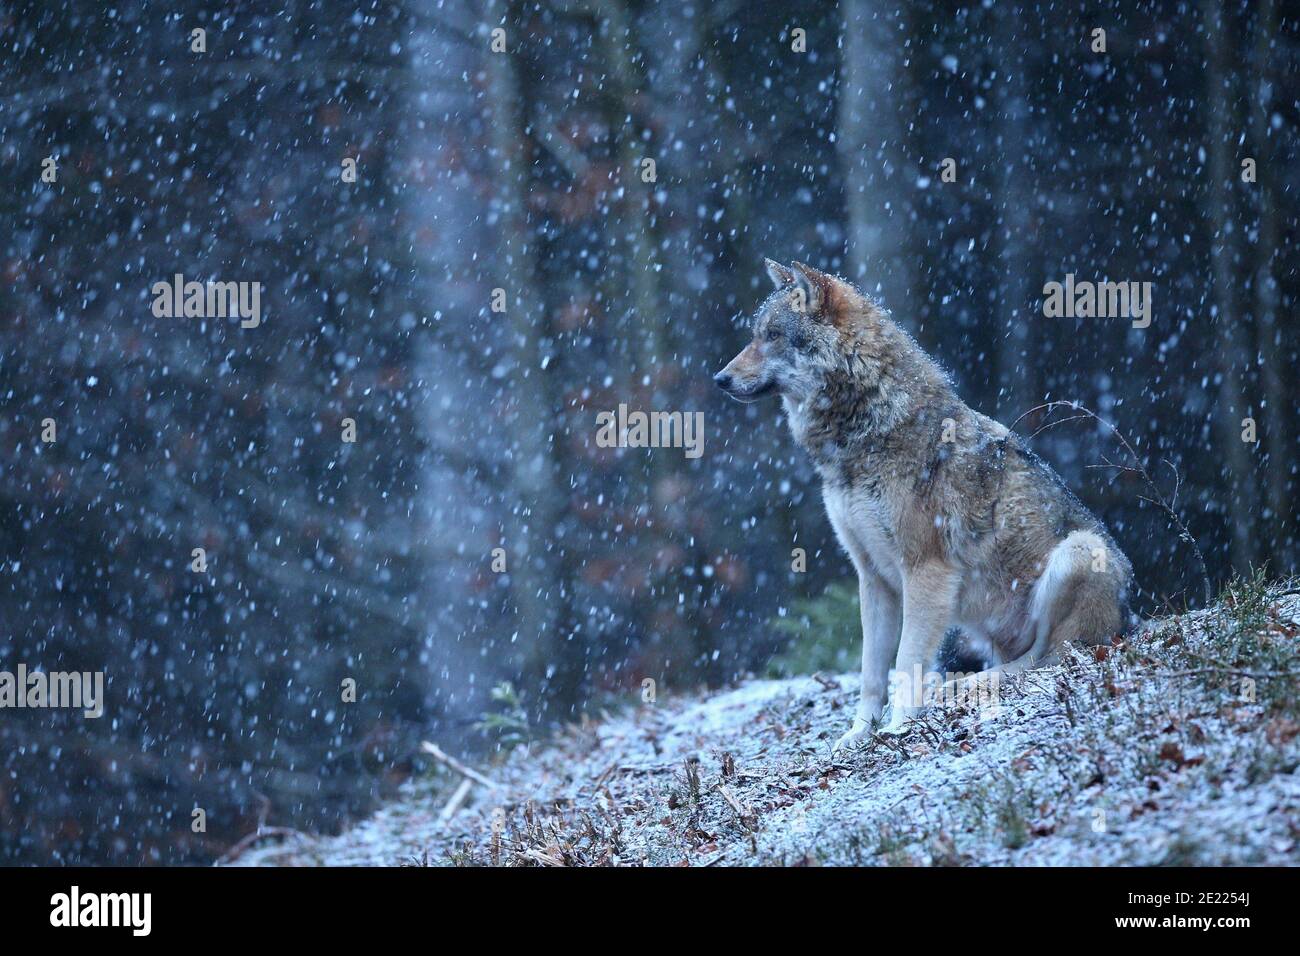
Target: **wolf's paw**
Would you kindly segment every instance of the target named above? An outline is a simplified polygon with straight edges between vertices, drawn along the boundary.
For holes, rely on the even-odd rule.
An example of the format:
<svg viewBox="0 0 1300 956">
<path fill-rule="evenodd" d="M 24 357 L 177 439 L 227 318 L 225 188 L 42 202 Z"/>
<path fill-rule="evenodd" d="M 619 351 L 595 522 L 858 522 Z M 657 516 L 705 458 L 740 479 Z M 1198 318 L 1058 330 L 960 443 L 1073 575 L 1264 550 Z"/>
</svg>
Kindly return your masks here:
<svg viewBox="0 0 1300 956">
<path fill-rule="evenodd" d="M 900 735 L 906 733 L 910 721 L 924 712 L 925 707 L 891 707 L 888 720 L 878 732 L 883 735 Z"/>
<path fill-rule="evenodd" d="M 833 754 L 839 753 L 846 750 L 855 748 L 871 735 L 872 723 L 857 717 L 854 721 L 852 728 L 840 737 L 833 749 Z"/>
</svg>

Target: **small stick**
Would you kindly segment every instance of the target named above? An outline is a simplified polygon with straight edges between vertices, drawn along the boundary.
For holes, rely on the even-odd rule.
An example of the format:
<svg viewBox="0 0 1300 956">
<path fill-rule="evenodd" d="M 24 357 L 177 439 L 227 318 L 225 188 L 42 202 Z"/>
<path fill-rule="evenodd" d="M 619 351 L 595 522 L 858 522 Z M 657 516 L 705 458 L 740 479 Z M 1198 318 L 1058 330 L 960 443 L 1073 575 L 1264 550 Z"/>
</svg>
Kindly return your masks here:
<svg viewBox="0 0 1300 956">
<path fill-rule="evenodd" d="M 467 778 L 462 780 L 442 810 L 439 816 L 439 821 L 445 823 L 458 811 L 464 802 L 473 786 L 473 781 Z"/>
<path fill-rule="evenodd" d="M 260 826 L 256 830 L 246 835 L 238 841 L 217 860 L 218 864 L 226 864 L 232 862 L 253 844 L 263 837 L 298 838 L 308 842 L 314 842 L 314 838 L 308 834 L 292 828 L 276 826 L 270 827 Z"/>
<path fill-rule="evenodd" d="M 746 812 L 737 799 L 730 791 L 726 785 L 719 784 L 717 789 L 725 801 L 733 810 L 737 815 L 742 826 L 749 830 L 753 829 L 749 822 L 753 815 Z"/>
<path fill-rule="evenodd" d="M 528 849 L 523 851 L 521 855 L 527 858 L 546 866 L 555 867 L 565 867 L 564 862 L 535 849 Z"/>
<path fill-rule="evenodd" d="M 430 755 L 445 765 L 469 779 L 491 789 L 499 789 L 499 785 L 490 779 L 447 754 L 436 745 L 428 741 L 423 741 L 420 746 L 421 751 Z"/>
</svg>

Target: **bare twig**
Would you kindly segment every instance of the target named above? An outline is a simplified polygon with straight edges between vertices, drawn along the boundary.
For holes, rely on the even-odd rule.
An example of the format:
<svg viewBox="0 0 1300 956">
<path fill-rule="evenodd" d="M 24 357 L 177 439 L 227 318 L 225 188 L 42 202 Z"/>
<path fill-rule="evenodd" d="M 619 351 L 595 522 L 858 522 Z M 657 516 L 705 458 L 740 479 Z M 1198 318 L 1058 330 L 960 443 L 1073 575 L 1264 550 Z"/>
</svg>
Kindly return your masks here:
<svg viewBox="0 0 1300 956">
<path fill-rule="evenodd" d="M 1249 671 L 1237 668 L 1222 667 L 1205 667 L 1178 671 L 1158 672 L 1111 681 L 1116 686 L 1124 686 L 1165 678 L 1182 678 L 1195 676 L 1218 675 L 1233 677 L 1245 677 L 1257 681 L 1272 679 L 1294 679 L 1300 676 L 1300 671 Z"/>
<path fill-rule="evenodd" d="M 232 862 L 257 841 L 265 837 L 296 838 L 309 842 L 314 842 L 314 838 L 308 834 L 292 828 L 276 826 L 269 827 L 259 826 L 256 830 L 246 835 L 238 841 L 224 854 L 217 861 L 218 865 L 223 865 Z"/>
<path fill-rule="evenodd" d="M 468 778 L 462 780 L 439 814 L 439 821 L 444 823 L 452 818 L 463 804 L 473 786 L 474 781 Z"/>
<path fill-rule="evenodd" d="M 526 858 L 545 866 L 552 867 L 564 867 L 565 863 L 563 861 L 536 849 L 530 848 L 523 851 L 521 855 Z"/>
<path fill-rule="evenodd" d="M 499 785 L 490 779 L 447 754 L 436 745 L 428 741 L 423 741 L 420 746 L 421 751 L 432 756 L 439 761 L 461 775 L 490 789 L 499 789 Z"/>
<path fill-rule="evenodd" d="M 1013 430 L 1026 417 L 1038 411 L 1045 411 L 1050 415 L 1055 409 L 1064 407 L 1080 413 L 1069 417 L 1047 422 L 1034 431 L 1030 440 L 1049 428 L 1071 421 L 1091 419 L 1108 429 L 1135 463 L 1131 466 L 1114 463 L 1103 455 L 1103 465 L 1090 467 L 1112 468 L 1119 471 L 1140 476 L 1150 491 L 1150 495 L 1139 495 L 1139 499 L 1148 502 L 1164 512 L 1177 531 L 1178 537 L 1191 547 L 1200 566 L 1206 607 L 1212 603 L 1212 588 L 1206 560 L 1198 544 L 1176 510 L 1177 498 L 1181 488 L 1181 480 L 1174 464 L 1167 459 L 1161 459 L 1174 474 L 1174 486 L 1172 495 L 1166 499 L 1134 448 L 1117 427 L 1078 402 L 1058 400 L 1033 407 L 1018 417 L 1009 428 Z"/>
<path fill-rule="evenodd" d="M 725 784 L 719 784 L 717 789 L 724 800 L 736 814 L 741 825 L 748 830 L 753 830 L 754 814 L 743 807 L 735 796 Z"/>
</svg>

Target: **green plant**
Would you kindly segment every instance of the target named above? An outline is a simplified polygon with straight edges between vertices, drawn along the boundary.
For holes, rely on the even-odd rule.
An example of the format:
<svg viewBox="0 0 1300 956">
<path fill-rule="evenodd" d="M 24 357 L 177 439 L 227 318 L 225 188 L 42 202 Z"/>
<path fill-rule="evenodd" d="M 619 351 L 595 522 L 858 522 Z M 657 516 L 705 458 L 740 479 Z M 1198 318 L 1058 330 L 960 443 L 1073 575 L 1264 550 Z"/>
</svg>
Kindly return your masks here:
<svg viewBox="0 0 1300 956">
<path fill-rule="evenodd" d="M 508 750 L 530 739 L 530 729 L 526 713 L 512 683 L 505 681 L 496 685 L 490 693 L 492 701 L 499 705 L 499 710 L 484 713 L 476 725 L 476 729 L 487 735 L 501 747 Z"/>
<path fill-rule="evenodd" d="M 1237 695 L 1258 701 L 1266 712 L 1293 715 L 1299 710 L 1294 688 L 1298 673 L 1296 665 L 1300 652 L 1300 636 L 1293 622 L 1280 616 L 1277 607 L 1280 594 L 1292 586 L 1290 582 L 1271 586 L 1263 569 L 1249 576 L 1237 575 L 1224 589 L 1218 606 L 1222 609 L 1221 626 L 1208 629 L 1208 640 L 1202 642 L 1194 656 L 1203 669 Z"/>
<path fill-rule="evenodd" d="M 1006 781 L 995 811 L 997 824 L 1003 845 L 1008 849 L 1013 850 L 1021 848 L 1029 841 L 1030 829 L 1026 814 L 1027 807 L 1025 798 L 1010 781 Z"/>
<path fill-rule="evenodd" d="M 852 581 L 840 581 L 828 585 L 820 596 L 795 601 L 789 615 L 772 619 L 771 626 L 790 638 L 785 650 L 773 658 L 768 669 L 771 677 L 783 677 L 810 674 L 820 671 L 841 672 L 853 669 L 860 645 L 861 629 L 857 584 Z"/>
</svg>

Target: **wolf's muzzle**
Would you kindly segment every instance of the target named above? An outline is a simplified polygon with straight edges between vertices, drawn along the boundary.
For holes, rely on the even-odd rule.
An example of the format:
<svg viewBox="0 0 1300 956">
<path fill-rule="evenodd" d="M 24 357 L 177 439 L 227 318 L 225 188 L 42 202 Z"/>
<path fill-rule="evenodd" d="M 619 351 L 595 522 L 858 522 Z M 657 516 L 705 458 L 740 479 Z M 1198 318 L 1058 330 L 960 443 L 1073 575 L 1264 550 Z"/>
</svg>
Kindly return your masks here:
<svg viewBox="0 0 1300 956">
<path fill-rule="evenodd" d="M 757 386 L 738 384 L 733 375 L 724 370 L 714 375 L 713 380 L 728 396 L 740 402 L 749 403 L 776 390 L 776 385 L 775 381 L 770 380 Z"/>
</svg>

